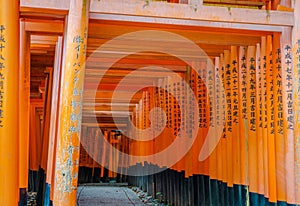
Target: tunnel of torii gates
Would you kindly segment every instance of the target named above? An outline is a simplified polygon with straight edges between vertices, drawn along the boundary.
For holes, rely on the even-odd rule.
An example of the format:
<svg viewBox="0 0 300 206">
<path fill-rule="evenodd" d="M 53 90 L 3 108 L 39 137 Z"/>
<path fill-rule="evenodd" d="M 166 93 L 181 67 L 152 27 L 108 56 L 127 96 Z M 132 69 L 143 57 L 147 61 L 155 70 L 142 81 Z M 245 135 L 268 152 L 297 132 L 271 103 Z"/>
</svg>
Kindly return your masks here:
<svg viewBox="0 0 300 206">
<path fill-rule="evenodd" d="M 203 0 L 176 1 L 108 0 L 0 0 L 0 185 L 0 206 L 26 205 L 27 191 L 38 191 L 38 205 L 75 205 L 78 181 L 85 182 L 91 178 L 119 178 L 141 188 L 154 196 L 159 191 L 171 205 L 296 205 L 300 203 L 300 0 L 233 1 Z M 151 174 L 147 172 L 163 167 L 167 170 Z M 136 175 L 127 171 L 140 171 Z M 194 48 L 201 48 L 201 53 Z"/>
</svg>

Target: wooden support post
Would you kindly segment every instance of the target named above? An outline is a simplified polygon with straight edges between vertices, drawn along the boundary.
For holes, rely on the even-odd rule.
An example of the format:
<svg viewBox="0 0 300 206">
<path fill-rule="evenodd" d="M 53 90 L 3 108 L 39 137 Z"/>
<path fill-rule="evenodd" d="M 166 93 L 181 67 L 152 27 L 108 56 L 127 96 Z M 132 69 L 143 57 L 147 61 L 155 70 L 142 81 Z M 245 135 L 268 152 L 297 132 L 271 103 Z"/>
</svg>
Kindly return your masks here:
<svg viewBox="0 0 300 206">
<path fill-rule="evenodd" d="M 248 155 L 247 144 L 248 140 L 246 135 L 247 131 L 247 109 L 246 104 L 247 100 L 246 89 L 247 74 L 246 57 L 247 48 L 242 46 L 239 49 L 239 63 L 238 61 L 239 69 L 239 75 L 238 73 L 239 81 L 239 99 L 238 101 L 240 102 L 239 113 L 240 114 L 239 119 L 240 127 L 239 125 L 240 146 L 241 171 L 240 170 L 241 180 L 241 184 L 243 185 L 247 185 L 248 183 L 248 173 L 247 169 L 248 163 L 247 153 Z M 220 96 L 220 103 L 222 99 Z M 221 110 L 220 108 L 220 112 L 221 114 Z M 223 164 L 225 163 L 221 163 L 221 165 Z M 223 173 L 220 174 L 223 175 Z"/>
<path fill-rule="evenodd" d="M 257 107 L 255 115 L 256 115 L 256 136 L 257 134 L 256 146 L 257 152 L 256 150 L 257 158 L 257 167 L 259 168 L 263 168 L 263 132 L 262 121 L 263 123 L 262 116 L 262 112 L 261 112 L 263 108 L 262 105 L 262 101 L 263 97 L 262 88 L 263 81 L 261 78 L 262 70 L 261 65 L 261 61 L 262 61 L 260 57 L 261 56 L 260 51 L 261 53 L 261 44 L 258 43 L 256 46 L 256 59 L 255 57 L 256 63 L 256 67 L 255 74 L 256 82 L 255 87 L 256 85 L 256 103 Z M 264 174 L 264 170 L 262 169 L 258 169 L 258 193 L 260 194 L 264 194 L 265 189 L 264 184 L 264 178 L 265 180 Z"/>
<path fill-rule="evenodd" d="M 49 133 L 50 127 L 49 129 L 50 121 L 50 116 L 53 111 L 51 109 L 51 96 L 52 92 L 53 76 L 53 68 L 49 67 L 47 67 L 45 71 L 45 72 L 47 75 L 45 90 L 44 112 L 43 117 L 43 121 L 42 140 L 42 145 L 41 164 L 41 168 L 46 174 L 47 168 L 48 149 L 49 141 Z"/>
<path fill-rule="evenodd" d="M 59 117 L 60 121 L 58 135 L 55 176 L 54 195 L 54 205 L 67 206 L 76 205 L 76 196 L 78 176 L 80 139 L 81 131 L 82 98 L 85 66 L 87 34 L 89 9 L 89 0 L 81 0 L 77 1 L 70 1 L 70 7 L 65 34 L 67 34 L 65 41 L 65 45 L 63 57 L 62 85 L 61 90 L 61 105 Z"/>
<path fill-rule="evenodd" d="M 59 107 L 59 102 L 58 100 L 59 94 L 60 72 L 61 64 L 62 40 L 62 37 L 59 37 L 57 42 L 56 45 L 55 58 L 53 74 L 52 96 L 51 101 L 51 109 L 49 129 L 49 139 L 48 154 L 47 163 L 46 182 L 44 200 L 44 205 L 46 206 L 50 205 L 50 200 L 52 200 L 51 195 L 50 188 L 52 184 L 53 173 L 53 169 L 55 166 L 55 150 L 56 146 L 57 126 L 57 118 Z"/>
<path fill-rule="evenodd" d="M 273 73 L 272 56 L 273 52 L 272 43 L 272 38 L 271 36 L 267 36 L 266 41 L 266 91 L 267 99 L 266 97 L 267 111 L 267 122 L 268 140 L 267 138 L 268 144 L 268 162 L 269 196 L 269 202 L 276 202 L 277 200 L 277 189 L 276 184 L 277 186 L 276 171 L 276 163 L 275 159 L 276 155 L 275 147 L 274 120 L 274 104 L 273 81 Z"/>
<path fill-rule="evenodd" d="M 256 149 L 257 141 L 256 142 L 257 128 L 255 121 L 256 116 L 255 114 L 255 110 L 258 109 L 256 102 L 256 96 L 257 92 L 255 84 L 256 84 L 256 57 L 255 53 L 256 49 L 255 46 L 249 46 L 247 50 L 247 70 L 248 68 L 247 75 L 247 111 L 248 119 L 247 117 L 248 125 L 247 131 L 248 133 L 248 163 L 249 185 L 249 191 L 254 193 L 258 193 L 258 180 L 257 153 Z M 254 204 L 258 204 L 258 200 L 256 198 L 252 200 Z"/>
<path fill-rule="evenodd" d="M 295 156 L 295 180 L 294 178 L 295 184 L 295 191 L 296 203 L 300 205 L 300 22 L 300 1 L 298 0 L 294 0 L 294 10 L 295 8 L 294 15 L 294 21 L 294 25 L 292 35 L 293 36 L 292 41 L 293 56 L 294 80 L 293 90 L 294 94 L 293 93 L 294 99 L 294 134 Z"/>
<path fill-rule="evenodd" d="M 226 131 L 225 126 L 224 128 L 220 144 L 221 144 L 222 158 L 222 181 L 224 182 L 228 182 L 227 165 L 227 144 Z M 225 65 L 224 56 L 223 52 L 220 56 L 220 66 L 219 75 L 221 78 L 222 84 L 220 87 L 221 94 L 223 93 L 221 92 L 225 92 L 225 85 L 226 87 L 225 80 Z M 224 119 L 222 119 L 226 125 L 226 118 L 225 120 L 226 114 L 226 95 L 222 96 L 224 95 L 220 95 L 221 108 L 220 109 L 220 114 L 224 115 Z"/>
<path fill-rule="evenodd" d="M 273 68 L 272 73 L 273 80 L 274 114 L 274 122 L 275 146 L 275 154 L 276 174 L 277 200 L 282 201 L 286 201 L 286 186 L 285 177 L 286 175 L 284 153 L 285 155 L 284 146 L 283 125 L 282 123 L 283 119 L 282 110 L 283 106 L 282 101 L 282 77 L 281 72 L 282 68 L 280 60 L 281 59 L 280 40 L 280 35 L 277 33 L 273 35 L 272 48 L 272 64 Z"/>
<path fill-rule="evenodd" d="M 227 183 L 228 187 L 233 187 L 233 165 L 232 154 L 233 150 L 232 145 L 232 114 L 232 110 L 233 109 L 228 106 L 231 105 L 231 98 L 232 90 L 231 88 L 232 84 L 231 80 L 231 76 L 230 76 L 232 72 L 231 63 L 230 58 L 231 60 L 231 55 L 229 50 L 225 50 L 224 52 L 225 78 L 225 82 L 224 86 L 226 91 L 226 104 L 227 102 L 226 115 L 227 119 L 226 120 L 226 126 L 225 124 L 226 130 L 226 146 L 227 150 L 226 154 L 227 174 Z"/>
<path fill-rule="evenodd" d="M 264 193 L 265 197 L 269 197 L 269 188 L 268 163 L 268 138 L 266 138 L 268 135 L 268 131 L 267 110 L 267 101 L 266 74 L 267 61 L 266 57 L 267 55 L 266 52 L 267 52 L 266 47 L 266 38 L 264 35 L 261 39 L 260 63 L 260 67 L 261 73 L 260 71 L 259 77 L 261 80 L 261 94 L 262 99 L 260 100 L 261 102 L 262 110 L 261 108 L 262 114 L 262 120 L 261 124 L 262 130 L 262 134 L 263 150 L 262 148 L 263 154 L 263 169 L 264 175 L 263 173 L 264 185 Z"/>
<path fill-rule="evenodd" d="M 281 64 L 282 92 L 283 124 L 284 146 L 284 153 L 285 163 L 284 167 L 285 171 L 286 193 L 286 199 L 287 203 L 295 204 L 295 183 L 294 179 L 295 175 L 294 170 L 295 166 L 294 149 L 294 128 L 293 121 L 294 117 L 293 108 L 293 70 L 292 63 L 293 65 L 292 56 L 292 32 L 291 28 L 284 28 L 280 38 L 281 45 Z"/>
<path fill-rule="evenodd" d="M 25 22 L 20 22 L 20 57 L 19 90 L 19 110 L 20 114 L 19 125 L 20 130 L 19 133 L 19 138 L 20 136 L 19 143 L 20 146 L 19 151 L 19 178 L 20 196 L 19 205 L 27 205 L 27 200 L 26 200 L 28 184 L 29 154 L 29 127 L 30 105 L 30 37 L 25 30 Z"/>
<path fill-rule="evenodd" d="M 0 180 L 1 184 L 0 191 L 0 205 L 5 205 L 10 206 L 17 205 L 19 197 L 18 198 L 19 182 L 19 166 L 18 162 L 19 156 L 19 131 L 18 127 L 19 113 L 19 81 L 19 64 L 18 60 L 19 54 L 19 0 L 14 0 L 10 1 L 2 0 L 0 2 L 1 13 L 0 16 L 0 163 Z"/>
</svg>

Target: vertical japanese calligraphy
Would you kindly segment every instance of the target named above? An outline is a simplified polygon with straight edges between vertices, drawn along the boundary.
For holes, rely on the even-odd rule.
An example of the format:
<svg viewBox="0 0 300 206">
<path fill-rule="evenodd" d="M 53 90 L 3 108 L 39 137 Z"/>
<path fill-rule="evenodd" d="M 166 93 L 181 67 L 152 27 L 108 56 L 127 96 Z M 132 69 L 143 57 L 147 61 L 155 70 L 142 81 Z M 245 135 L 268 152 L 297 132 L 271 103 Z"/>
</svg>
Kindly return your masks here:
<svg viewBox="0 0 300 206">
<path fill-rule="evenodd" d="M 248 86 L 250 96 L 248 104 L 249 104 L 250 111 L 249 126 L 250 130 L 255 132 L 256 130 L 256 116 L 255 112 L 256 112 L 255 108 L 256 104 L 256 86 L 255 81 L 256 83 L 255 70 L 255 60 L 254 56 L 253 56 L 249 58 L 249 71 L 248 82 L 249 88 Z"/>
<path fill-rule="evenodd" d="M 296 190 L 296 202 L 300 204 L 300 43 L 299 32 L 300 30 L 299 25 L 295 30 L 294 32 L 298 34 L 294 40 L 295 44 L 294 49 L 293 47 L 294 73 L 295 77 L 294 78 L 294 89 L 293 93 L 294 99 L 294 111 L 295 115 L 294 122 L 295 126 L 294 129 L 295 129 L 294 133 L 295 161 L 295 178 L 296 186 L 295 184 Z M 298 18 L 297 18 L 299 21 L 299 13 L 296 14 L 298 14 Z M 298 4 L 298 9 L 299 7 L 299 2 L 297 2 Z"/>
<path fill-rule="evenodd" d="M 82 72 L 82 67 L 84 63 L 80 57 L 80 54 L 84 54 L 86 50 L 87 29 L 86 27 L 84 30 L 84 34 L 82 35 L 77 35 L 73 37 L 73 43 L 76 56 L 73 63 L 72 62 L 74 72 L 73 83 L 74 86 L 72 91 L 73 99 L 71 102 L 71 113 L 70 117 L 71 123 L 69 130 L 69 132 L 73 133 L 75 132 L 79 132 L 81 128 L 80 127 L 79 121 L 81 121 L 81 107 L 82 89 L 80 90 L 79 84 L 83 81 L 80 73 Z"/>
<path fill-rule="evenodd" d="M 209 111 L 208 110 L 209 116 L 209 128 L 211 128 L 215 131 L 213 135 L 208 135 L 209 140 L 210 138 L 210 145 L 214 145 L 218 140 L 217 132 L 216 117 L 216 101 L 217 97 L 216 96 L 216 92 L 215 81 L 216 81 L 215 77 L 216 67 L 211 61 L 207 61 L 207 81 L 206 83 L 208 91 L 208 100 L 207 98 Z M 217 145 L 215 149 L 211 154 L 209 160 L 209 173 L 211 177 L 211 179 L 217 179 L 218 173 L 217 174 L 218 162 L 218 152 Z M 219 81 L 218 84 L 220 84 Z"/>
<path fill-rule="evenodd" d="M 248 165 L 247 150 L 247 145 L 246 145 L 248 141 L 247 134 L 247 94 L 246 90 L 247 80 L 247 69 L 246 56 L 247 48 L 245 47 L 240 47 L 239 50 L 239 76 L 238 74 L 239 82 L 239 120 L 240 124 L 239 124 L 240 146 L 240 151 L 241 165 Z M 248 177 L 247 175 L 248 173 L 246 168 L 242 166 L 240 176 L 241 174 L 241 182 L 242 184 L 246 184 L 248 180 L 247 181 Z"/>
<path fill-rule="evenodd" d="M 257 104 L 256 97 L 256 54 L 255 56 L 256 46 L 249 46 L 247 50 L 247 67 L 249 72 L 247 72 L 247 113 L 248 119 L 247 117 L 248 128 L 247 133 L 248 131 L 248 161 L 249 169 L 248 167 L 249 181 L 249 190 L 258 193 L 258 173 L 257 156 L 257 152 L 256 148 L 257 144 L 256 127 L 256 107 L 257 109 L 256 102 Z"/>
<path fill-rule="evenodd" d="M 63 55 L 62 84 L 60 94 L 61 100 L 59 116 L 59 125 L 58 134 L 59 136 L 57 144 L 57 155 L 55 171 L 55 179 L 54 190 L 56 191 L 54 195 L 54 205 L 76 205 L 76 195 L 78 176 L 81 129 L 82 107 L 82 102 L 86 54 L 86 50 L 89 14 L 89 0 L 83 0 L 81 1 L 70 1 L 68 20 L 66 25 L 64 51 Z"/>
<path fill-rule="evenodd" d="M 269 194 L 269 190 L 268 163 L 268 134 L 267 121 L 268 123 L 267 116 L 267 108 L 266 77 L 266 69 L 267 65 L 266 58 L 266 38 L 264 35 L 261 39 L 260 63 L 260 73 L 259 77 L 261 81 L 261 102 L 259 107 L 261 107 L 261 119 L 262 119 L 260 127 L 262 128 L 262 144 L 263 150 L 262 148 L 263 154 L 263 169 L 264 175 L 263 173 L 264 181 L 264 193 L 267 197 Z"/>
<path fill-rule="evenodd" d="M 285 84 L 284 86 L 287 98 L 287 129 L 289 130 L 293 130 L 294 128 L 293 106 L 293 78 L 292 59 L 292 50 L 290 45 L 285 45 L 284 50 L 284 62 L 286 75 Z"/>
<path fill-rule="evenodd" d="M 272 58 L 273 68 L 273 83 L 274 93 L 273 91 L 274 99 L 274 121 L 275 141 L 276 161 L 277 189 L 277 198 L 280 200 L 286 200 L 286 184 L 285 177 L 286 173 L 285 168 L 285 162 L 284 155 L 285 149 L 285 142 L 283 132 L 283 120 L 282 87 L 283 89 L 282 82 L 282 66 L 281 57 L 280 38 L 279 34 L 273 34 L 273 54 Z"/>
<path fill-rule="evenodd" d="M 277 122 L 276 120 L 275 125 L 277 125 L 277 131 L 274 133 L 283 134 L 283 117 L 282 98 L 282 86 L 281 67 L 281 49 L 277 47 L 274 56 L 274 61 L 273 59 L 274 66 L 273 74 L 274 82 L 274 92 L 275 102 L 277 103 L 276 107 L 277 111 L 274 112 L 278 114 L 276 116 Z"/>
<path fill-rule="evenodd" d="M 215 89 L 215 121 L 216 127 L 219 131 L 219 129 L 223 129 L 223 126 L 221 122 L 222 115 L 221 112 L 221 90 L 223 86 L 221 85 L 220 68 L 220 57 L 216 57 L 215 60 L 215 69 L 214 73 L 215 79 L 214 83 Z M 221 180 L 222 178 L 222 154 L 222 146 L 221 142 L 223 141 L 219 141 L 217 148 L 217 166 L 216 171 L 217 175 L 217 179 Z"/>
<path fill-rule="evenodd" d="M 224 62 L 225 72 L 224 70 L 225 76 L 225 86 L 224 84 L 226 99 L 226 146 L 227 150 L 226 154 L 227 158 L 226 157 L 227 167 L 227 182 L 228 186 L 232 187 L 233 185 L 233 160 L 232 156 L 233 152 L 232 143 L 233 135 L 232 137 L 233 125 L 233 120 L 232 122 L 233 117 L 232 112 L 233 114 L 232 95 L 232 84 L 233 80 L 232 75 L 231 54 L 230 50 L 225 50 L 224 53 Z"/>
<path fill-rule="evenodd" d="M 256 129 L 257 127 L 256 133 L 257 135 L 256 144 L 257 160 L 258 168 L 263 168 L 263 149 L 262 120 L 262 115 L 263 111 L 262 104 L 262 78 L 261 57 L 261 53 L 260 55 L 261 49 L 259 42 L 256 46 L 256 89 L 257 93 L 256 98 L 256 105 L 258 109 L 256 109 Z M 259 194 L 263 194 L 265 190 L 264 187 L 264 171 L 259 169 L 258 170 L 258 192 Z"/>
<path fill-rule="evenodd" d="M 208 175 L 211 180 L 218 180 L 227 186 L 226 194 L 217 197 L 225 204 L 233 205 L 234 195 L 240 191 L 235 189 L 235 185 L 245 185 L 250 196 L 250 203 L 259 205 L 266 201 L 273 203 L 280 201 L 291 203 L 296 202 L 297 185 L 288 181 L 299 176 L 295 163 L 299 162 L 299 129 L 295 126 L 300 123 L 299 101 L 300 81 L 299 77 L 300 61 L 300 40 L 298 40 L 295 49 L 288 43 L 291 41 L 280 35 L 291 36 L 284 33 L 275 33 L 271 35 L 261 36 L 260 42 L 246 46 L 231 46 L 221 52 L 220 56 L 214 57 L 215 64 L 212 70 L 210 61 L 200 61 L 186 66 L 186 71 L 180 73 L 196 96 L 198 107 L 198 134 L 193 145 L 187 154 L 171 168 L 175 170 L 184 172 L 186 178 L 195 174 Z M 148 119 L 138 114 L 152 98 L 157 107 L 162 107 L 167 113 L 167 128 L 172 130 L 171 134 L 165 131 L 159 144 L 163 143 L 163 149 L 171 143 L 165 139 L 174 138 L 183 138 L 188 139 L 193 129 L 193 120 L 195 107 L 190 102 L 190 95 L 182 82 L 174 81 L 165 81 L 161 79 L 159 89 L 143 103 L 136 115 L 144 121 Z M 223 131 L 222 137 L 215 148 L 207 159 L 195 158 L 205 143 L 208 132 L 211 127 L 218 134 L 217 130 Z M 214 135 L 209 135 L 208 146 L 212 141 Z M 161 121 L 161 117 L 156 116 L 157 122 Z M 214 182 L 211 182 L 210 188 L 215 187 Z M 181 147 L 186 147 L 184 142 Z M 171 90 L 173 94 L 167 93 Z M 187 133 L 182 133 L 183 129 Z"/>
<path fill-rule="evenodd" d="M 231 46 L 231 53 L 230 64 L 232 69 L 231 70 L 231 93 L 232 115 L 232 150 L 235 150 L 232 154 L 233 164 L 232 162 L 233 172 L 233 182 L 236 183 L 240 183 L 240 154 L 241 150 L 239 144 L 240 146 L 239 119 L 239 95 L 238 97 L 239 89 L 239 75 L 238 68 L 239 70 L 238 54 L 238 50 L 237 46 Z"/>
<path fill-rule="evenodd" d="M 268 162 L 269 192 L 269 201 L 274 202 L 276 202 L 277 198 L 276 179 L 275 148 L 275 144 L 274 123 L 274 95 L 273 76 L 272 51 L 273 53 L 272 40 L 272 36 L 267 35 L 266 52 L 266 84 L 267 106 L 267 115 L 268 147 Z"/>
<path fill-rule="evenodd" d="M 293 105 L 295 100 L 293 96 L 294 72 L 293 67 L 291 39 L 292 33 L 291 29 L 285 28 L 280 37 L 281 58 L 282 66 L 281 70 L 282 82 L 282 96 L 283 118 L 283 130 L 284 146 L 283 150 L 285 155 L 284 156 L 285 179 L 286 193 L 286 198 L 287 202 L 295 202 L 295 182 L 289 180 L 294 179 L 295 175 L 295 161 L 294 136 L 294 112 Z"/>
<path fill-rule="evenodd" d="M 1 129 L 4 125 L 4 121 L 5 111 L 3 110 L 4 106 L 4 86 L 5 74 L 4 70 L 8 70 L 10 68 L 6 68 L 5 61 L 5 57 L 4 53 L 5 47 L 5 27 L 4 25 L 0 25 L 0 127 Z"/>
<path fill-rule="evenodd" d="M 221 87 L 221 97 L 220 95 L 221 101 L 221 112 L 223 116 L 223 120 L 221 120 L 225 122 L 225 124 L 223 128 L 223 133 L 221 141 L 222 155 L 222 161 L 223 159 L 222 166 L 222 180 L 223 182 L 227 182 L 228 180 L 228 173 L 227 166 L 228 168 L 226 161 L 227 163 L 227 149 L 226 130 L 226 91 L 225 76 L 225 72 L 224 53 L 220 54 L 220 68 L 219 72 L 220 74 L 221 80 L 223 87 Z"/>
<path fill-rule="evenodd" d="M 0 193 L 0 204 L 5 205 L 17 205 L 19 199 L 22 195 L 23 191 L 20 194 L 19 167 L 20 156 L 19 155 L 20 151 L 19 147 L 20 143 L 19 120 L 20 120 L 19 103 L 19 87 L 20 83 L 19 79 L 20 69 L 19 71 L 20 43 L 20 29 L 19 6 L 19 1 L 15 0 L 9 1 L 0 1 L 1 12 L 0 19 L 0 160 L 1 164 L 0 169 L 1 184 Z"/>
</svg>

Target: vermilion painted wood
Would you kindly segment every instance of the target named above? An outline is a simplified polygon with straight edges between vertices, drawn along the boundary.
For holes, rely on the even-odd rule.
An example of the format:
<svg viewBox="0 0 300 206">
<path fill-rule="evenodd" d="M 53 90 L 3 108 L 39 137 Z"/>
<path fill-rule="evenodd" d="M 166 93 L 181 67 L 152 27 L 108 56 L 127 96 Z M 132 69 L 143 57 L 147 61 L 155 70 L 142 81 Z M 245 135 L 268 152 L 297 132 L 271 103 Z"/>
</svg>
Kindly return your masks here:
<svg viewBox="0 0 300 206">
<path fill-rule="evenodd" d="M 20 25 L 20 75 L 19 80 L 20 78 L 19 100 L 20 102 L 19 106 L 20 110 L 20 119 L 19 123 L 20 129 L 20 151 L 19 155 L 20 159 L 19 163 L 20 169 L 19 167 L 20 188 L 28 188 L 28 180 L 29 158 L 29 133 L 30 99 L 30 38 L 29 34 L 25 30 L 25 22 L 21 20 Z"/>
<path fill-rule="evenodd" d="M 0 147 L 0 180 L 1 184 L 0 191 L 0 205 L 17 205 L 19 197 L 19 120 L 19 45 L 19 1 L 15 0 L 11 1 L 0 0 L 1 13 L 0 16 L 1 48 L 0 52 L 1 56 L 1 66 L 0 70 L 1 74 L 0 83 L 1 100 Z"/>
<path fill-rule="evenodd" d="M 272 43 L 273 49 L 272 55 L 273 71 L 273 78 L 274 100 L 274 121 L 275 143 L 276 161 L 277 193 L 277 199 L 280 201 L 286 201 L 286 197 L 285 164 L 285 149 L 283 131 L 283 125 L 281 126 L 279 121 L 283 119 L 280 115 L 280 110 L 283 106 L 282 103 L 282 99 L 279 98 L 282 96 L 282 91 L 285 87 L 282 85 L 282 79 L 281 70 L 282 70 L 281 53 L 280 42 L 280 38 L 279 34 L 274 34 L 273 37 L 273 45 Z"/>
<path fill-rule="evenodd" d="M 295 185 L 295 193 L 296 203 L 300 205 L 300 148 L 300 120 L 299 122 L 300 116 L 300 110 L 299 106 L 300 102 L 299 96 L 300 98 L 300 76 L 299 72 L 300 68 L 300 54 L 299 50 L 300 46 L 300 24 L 299 26 L 300 18 L 300 2 L 295 0 L 294 2 L 294 6 L 295 24 L 293 29 L 292 38 L 293 46 L 292 44 L 293 52 L 293 65 L 295 78 L 294 85 L 294 110 L 294 133 L 295 165 L 295 179 L 294 177 Z"/>
<path fill-rule="evenodd" d="M 45 171 L 47 171 L 47 167 L 48 151 L 49 143 L 50 119 L 52 110 L 51 109 L 52 94 L 53 76 L 53 68 L 48 67 L 45 71 L 47 74 L 47 80 L 45 94 L 44 113 L 43 120 L 43 124 L 42 145 L 41 168 Z"/>
<path fill-rule="evenodd" d="M 267 134 L 268 142 L 268 161 L 269 169 L 268 167 L 269 187 L 269 201 L 272 202 L 276 202 L 277 198 L 276 176 L 275 149 L 275 135 L 273 129 L 274 131 L 274 126 L 272 126 L 274 123 L 274 114 L 271 113 L 274 109 L 274 102 L 273 104 L 271 100 L 274 96 L 273 87 L 273 76 L 272 78 L 273 73 L 272 56 L 273 52 L 272 43 L 272 38 L 271 36 L 267 36 L 266 53 L 266 84 L 267 106 L 267 120 L 268 136 Z"/>
<path fill-rule="evenodd" d="M 58 136 L 56 162 L 54 193 L 54 205 L 76 205 L 76 196 L 78 175 L 81 126 L 81 112 L 83 88 L 85 63 L 86 56 L 85 55 L 87 36 L 88 26 L 89 0 L 83 0 L 81 1 L 70 1 L 70 8 L 65 32 L 68 34 L 65 40 L 62 75 L 61 99 L 61 110 L 59 116 L 60 122 Z"/>
<path fill-rule="evenodd" d="M 293 95 L 293 91 L 292 91 L 294 80 L 290 79 L 294 72 L 292 68 L 293 67 L 292 56 L 292 29 L 285 29 L 282 33 L 280 39 L 281 57 L 280 57 L 282 65 L 281 73 L 282 79 L 282 95 L 283 117 L 283 121 L 284 149 L 285 173 L 286 179 L 285 177 L 286 187 L 286 201 L 289 203 L 296 203 L 295 183 L 294 178 L 295 180 L 295 163 L 294 132 L 295 124 L 291 121 L 291 117 L 294 121 L 295 115 L 294 111 L 291 115 L 291 111 L 293 110 L 293 106 L 290 101 L 296 101 Z"/>
<path fill-rule="evenodd" d="M 49 128 L 50 126 L 49 137 L 48 157 L 47 166 L 46 181 L 50 186 L 50 200 L 53 201 L 54 181 L 55 174 L 56 152 L 57 141 L 58 137 L 57 133 L 58 129 L 58 123 L 59 101 L 59 92 L 61 69 L 61 65 L 62 43 L 62 37 L 59 37 L 56 44 L 55 56 L 54 67 L 54 75 L 53 82 L 52 99 L 51 108 L 52 110 L 50 123 Z"/>
<path fill-rule="evenodd" d="M 255 115 L 256 115 L 256 127 L 257 133 L 256 138 L 257 136 L 256 147 L 257 158 L 258 178 L 258 193 L 263 195 L 265 191 L 264 186 L 264 170 L 258 168 L 264 168 L 263 165 L 263 138 L 264 138 L 262 128 L 263 119 L 262 118 L 262 110 L 263 112 L 262 100 L 264 96 L 262 93 L 263 81 L 263 79 L 261 79 L 261 75 L 262 71 L 261 62 L 262 61 L 260 51 L 261 53 L 261 44 L 257 42 L 256 47 L 256 53 L 255 57 L 256 61 L 256 71 L 255 75 L 256 81 L 256 92 L 257 90 L 256 97 L 256 103 L 257 107 Z"/>
</svg>

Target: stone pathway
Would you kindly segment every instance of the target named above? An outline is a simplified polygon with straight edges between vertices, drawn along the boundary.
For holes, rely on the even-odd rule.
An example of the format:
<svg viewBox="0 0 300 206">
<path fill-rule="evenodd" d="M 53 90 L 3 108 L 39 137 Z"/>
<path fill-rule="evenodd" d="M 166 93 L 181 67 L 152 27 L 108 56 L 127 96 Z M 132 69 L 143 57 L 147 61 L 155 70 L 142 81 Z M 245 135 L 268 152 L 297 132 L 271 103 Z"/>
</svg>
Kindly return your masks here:
<svg viewBox="0 0 300 206">
<path fill-rule="evenodd" d="M 129 188 L 125 187 L 103 186 L 79 186 L 77 191 L 77 205 L 80 206 L 115 206 L 145 206 L 145 205 L 139 198 L 136 193 Z"/>
<path fill-rule="evenodd" d="M 36 206 L 37 205 L 36 201 L 37 193 L 35 192 L 28 192 L 27 206 Z"/>
</svg>

